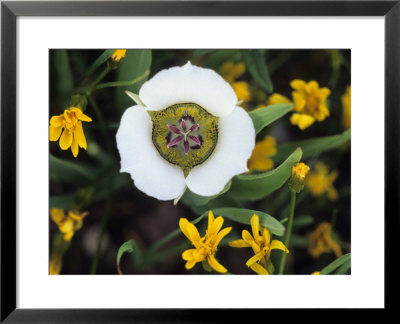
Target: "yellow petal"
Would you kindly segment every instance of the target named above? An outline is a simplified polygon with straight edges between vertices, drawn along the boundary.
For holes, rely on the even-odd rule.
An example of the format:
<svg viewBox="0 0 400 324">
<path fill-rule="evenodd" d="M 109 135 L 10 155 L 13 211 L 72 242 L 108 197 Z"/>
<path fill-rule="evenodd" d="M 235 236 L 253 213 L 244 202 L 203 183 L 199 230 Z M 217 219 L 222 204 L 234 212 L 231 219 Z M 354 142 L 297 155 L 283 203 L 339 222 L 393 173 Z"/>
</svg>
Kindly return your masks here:
<svg viewBox="0 0 400 324">
<path fill-rule="evenodd" d="M 290 120 L 293 125 L 297 125 L 302 131 L 312 125 L 315 121 L 315 119 L 311 116 L 304 114 L 293 113 L 290 119 Z"/>
<path fill-rule="evenodd" d="M 64 130 L 62 134 L 60 139 L 59 144 L 62 150 L 66 150 L 71 146 L 73 138 L 73 136 L 71 132 L 67 130 Z"/>
<path fill-rule="evenodd" d="M 259 261 L 264 257 L 264 253 L 261 251 L 260 251 L 251 258 L 246 262 L 246 266 L 250 267 L 255 263 Z"/>
<path fill-rule="evenodd" d="M 214 219 L 214 215 L 212 211 L 210 210 L 209 209 L 208 218 L 208 229 L 212 228 L 212 224 L 213 224 L 215 217 Z"/>
<path fill-rule="evenodd" d="M 207 261 L 211 267 L 212 268 L 216 271 L 222 273 L 226 273 L 227 271 L 227 269 L 218 262 L 213 255 L 209 255 L 207 258 Z"/>
<path fill-rule="evenodd" d="M 259 225 L 259 216 L 255 214 L 252 215 L 250 222 L 252 230 L 252 233 L 255 241 L 256 241 L 259 245 L 261 241 L 261 237 L 259 233 L 260 228 Z"/>
<path fill-rule="evenodd" d="M 82 123 L 80 122 L 79 121 L 76 125 L 74 136 L 75 136 L 77 142 L 81 148 L 87 149 L 87 144 L 85 136 L 83 130 Z"/>
<path fill-rule="evenodd" d="M 61 134 L 63 127 L 61 126 L 57 127 L 50 125 L 49 128 L 49 135 L 50 141 L 57 141 L 59 138 Z"/>
<path fill-rule="evenodd" d="M 50 216 L 53 221 L 57 224 L 58 224 L 64 220 L 65 216 L 64 210 L 62 209 L 55 208 L 51 208 L 50 211 Z"/>
<path fill-rule="evenodd" d="M 269 245 L 270 243 L 270 233 L 268 229 L 264 228 L 263 227 L 263 232 L 262 230 L 264 242 L 265 245 Z"/>
<path fill-rule="evenodd" d="M 297 79 L 293 80 L 290 84 L 293 89 L 301 92 L 306 90 L 305 89 L 307 84 L 302 80 Z"/>
<path fill-rule="evenodd" d="M 207 232 L 208 236 L 212 237 L 216 235 L 217 235 L 218 231 L 222 228 L 224 220 L 221 216 L 218 216 L 210 225 L 210 221 L 209 224 L 209 226 L 207 230 Z"/>
<path fill-rule="evenodd" d="M 185 218 L 181 218 L 179 222 L 179 225 L 184 235 L 195 245 L 197 244 L 200 239 L 200 236 L 198 231 L 196 227 L 186 219 Z"/>
<path fill-rule="evenodd" d="M 327 190 L 328 198 L 332 201 L 336 201 L 338 198 L 338 193 L 336 189 L 331 185 L 332 186 L 330 186 L 325 190 Z"/>
<path fill-rule="evenodd" d="M 77 118 L 82 121 L 89 122 L 93 121 L 92 120 L 92 118 L 86 115 L 81 112 L 79 113 L 77 113 Z"/>
<path fill-rule="evenodd" d="M 222 239 L 224 237 L 228 234 L 229 234 L 232 229 L 232 227 L 229 227 L 225 228 L 218 233 L 215 239 L 214 243 L 214 247 L 218 246 L 218 245 Z"/>
<path fill-rule="evenodd" d="M 319 86 L 318 82 L 314 81 L 310 81 L 306 86 L 306 91 L 310 94 L 311 94 L 318 91 L 319 87 Z"/>
<path fill-rule="evenodd" d="M 74 157 L 77 157 L 79 150 L 78 143 L 74 135 L 73 140 L 71 146 L 71 150 L 73 154 Z"/>
<path fill-rule="evenodd" d="M 53 116 L 50 120 L 50 125 L 56 127 L 58 127 L 63 126 L 64 116 L 65 115 L 59 115 L 57 116 Z"/>
<path fill-rule="evenodd" d="M 197 262 L 193 259 L 192 260 L 188 260 L 185 265 L 185 268 L 189 270 L 192 269 Z"/>
<path fill-rule="evenodd" d="M 291 100 L 284 96 L 278 93 L 273 93 L 268 99 L 268 105 L 284 103 L 291 103 Z"/>
<path fill-rule="evenodd" d="M 194 251 L 195 253 L 196 249 L 187 249 L 189 250 L 185 250 L 182 254 L 182 255 L 183 260 L 187 260 L 186 261 L 194 259 Z"/>
<path fill-rule="evenodd" d="M 293 110 L 298 111 L 296 112 L 301 112 L 303 111 L 305 106 L 306 106 L 306 101 L 304 97 L 301 93 L 297 92 L 292 92 L 293 102 L 294 100 L 294 105 Z"/>
<path fill-rule="evenodd" d="M 248 163 L 248 168 L 251 172 L 253 170 L 262 171 L 267 171 L 272 169 L 274 165 L 274 161 L 269 158 L 258 158 L 260 159 L 249 160 Z"/>
<path fill-rule="evenodd" d="M 229 245 L 229 246 L 237 248 L 248 247 L 252 246 L 250 245 L 245 241 L 243 240 L 234 240 L 236 241 L 232 241 L 228 243 Z"/>
<path fill-rule="evenodd" d="M 247 230 L 243 230 L 242 233 L 242 237 L 244 241 L 245 241 L 250 245 L 251 245 L 253 241 L 254 243 L 254 238 L 252 236 Z"/>
<path fill-rule="evenodd" d="M 277 249 L 281 250 L 287 253 L 289 253 L 289 251 L 286 247 L 282 242 L 277 240 L 273 240 L 271 243 L 270 248 L 270 250 Z"/>
<path fill-rule="evenodd" d="M 269 275 L 268 271 L 262 266 L 258 263 L 255 263 L 249 267 L 258 274 L 261 275 Z"/>
</svg>

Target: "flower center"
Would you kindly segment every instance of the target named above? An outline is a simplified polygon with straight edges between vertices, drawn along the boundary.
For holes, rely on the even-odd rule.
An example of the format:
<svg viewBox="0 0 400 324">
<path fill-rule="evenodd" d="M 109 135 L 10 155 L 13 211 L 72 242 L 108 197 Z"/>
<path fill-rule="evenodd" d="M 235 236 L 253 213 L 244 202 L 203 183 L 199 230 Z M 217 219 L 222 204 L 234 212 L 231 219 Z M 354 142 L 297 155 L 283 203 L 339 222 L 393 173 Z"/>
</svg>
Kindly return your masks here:
<svg viewBox="0 0 400 324">
<path fill-rule="evenodd" d="M 210 114 L 199 105 L 192 103 L 184 103 L 170 106 L 163 110 L 149 112 L 152 118 L 153 124 L 152 140 L 159 153 L 164 159 L 173 164 L 180 166 L 184 172 L 186 176 L 193 167 L 202 163 L 211 155 L 215 148 L 218 138 L 218 118 Z"/>
<path fill-rule="evenodd" d="M 78 122 L 79 121 L 74 112 L 66 112 L 64 115 L 64 120 L 63 125 L 67 130 L 71 130 L 70 131 L 75 129 L 76 125 Z"/>
</svg>

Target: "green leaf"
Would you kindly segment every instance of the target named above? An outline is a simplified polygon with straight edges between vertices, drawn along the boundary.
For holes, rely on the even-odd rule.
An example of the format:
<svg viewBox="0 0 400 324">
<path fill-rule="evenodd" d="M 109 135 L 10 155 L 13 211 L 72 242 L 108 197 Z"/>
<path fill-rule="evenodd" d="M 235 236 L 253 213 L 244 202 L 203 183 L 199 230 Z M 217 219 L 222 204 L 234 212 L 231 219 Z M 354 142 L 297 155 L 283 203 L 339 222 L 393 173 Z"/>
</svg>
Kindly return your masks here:
<svg viewBox="0 0 400 324">
<path fill-rule="evenodd" d="M 351 130 L 347 130 L 341 134 L 311 139 L 302 141 L 285 143 L 277 146 L 277 154 L 271 158 L 278 163 L 282 161 L 286 156 L 296 148 L 299 147 L 303 150 L 303 159 L 319 153 L 333 149 L 339 147 L 349 141 L 351 137 Z"/>
<path fill-rule="evenodd" d="M 64 182 L 64 183 L 83 184 L 88 182 L 93 181 L 98 173 L 98 169 L 91 165 L 76 161 L 70 161 L 58 158 L 50 154 L 49 161 L 49 166 L 50 180 Z"/>
<path fill-rule="evenodd" d="M 346 274 L 348 273 L 351 267 L 351 258 L 350 258 L 342 264 L 335 273 L 335 274 L 339 275 Z"/>
<path fill-rule="evenodd" d="M 117 269 L 119 274 L 123 274 L 120 267 L 120 261 L 123 255 L 122 254 L 135 252 L 136 258 L 134 258 L 134 263 L 136 264 L 140 264 L 140 259 L 142 255 L 142 254 L 139 247 L 136 242 L 137 241 L 131 240 L 129 240 L 121 245 L 118 251 L 117 256 Z"/>
<path fill-rule="evenodd" d="M 83 79 L 90 75 L 101 65 L 108 60 L 113 53 L 114 53 L 115 49 L 107 49 L 101 54 L 89 68 L 82 76 L 81 79 Z"/>
<path fill-rule="evenodd" d="M 150 68 L 151 64 L 151 50 L 139 49 L 141 50 L 127 50 L 125 58 L 121 62 L 121 63 L 117 71 L 117 82 L 126 82 L 125 87 L 123 83 L 115 89 L 117 95 L 116 98 L 116 105 L 122 111 L 129 107 L 134 105 L 134 102 L 125 94 L 125 90 L 128 90 L 134 93 L 138 93 L 139 90 L 144 82 L 147 80 L 148 76 L 147 72 Z M 132 82 L 138 80 L 136 79 L 140 78 L 140 80 L 132 84 L 128 84 L 130 80 Z"/>
<path fill-rule="evenodd" d="M 52 208 L 58 208 L 66 210 L 68 210 L 72 209 L 73 206 L 75 201 L 75 197 L 73 194 L 70 194 L 66 195 L 61 195 L 51 196 L 49 199 L 49 207 Z"/>
<path fill-rule="evenodd" d="M 293 228 L 298 229 L 306 227 L 314 223 L 314 218 L 310 215 L 298 215 L 300 216 L 295 215 L 293 222 Z"/>
<path fill-rule="evenodd" d="M 183 200 L 184 204 L 189 206 L 192 205 L 197 206 L 201 206 L 207 204 L 209 201 L 214 199 L 223 194 L 229 190 L 231 186 L 231 182 L 229 181 L 221 192 L 215 195 L 211 196 L 201 196 L 194 193 L 187 189 L 185 193 L 182 197 L 182 202 Z"/>
<path fill-rule="evenodd" d="M 193 51 L 193 56 L 199 56 L 208 54 L 212 53 L 216 51 L 216 49 L 197 49 Z"/>
<path fill-rule="evenodd" d="M 245 62 L 247 68 L 251 75 L 258 84 L 265 90 L 270 93 L 274 92 L 273 91 L 273 85 L 269 74 L 267 65 L 265 61 L 264 54 L 259 50 L 241 50 L 241 54 Z"/>
<path fill-rule="evenodd" d="M 51 66 L 50 73 L 50 94 L 55 103 L 52 104 L 63 110 L 68 107 L 69 100 L 71 95 L 74 88 L 73 76 L 71 70 L 69 62 L 68 52 L 65 50 L 50 50 L 50 62 Z"/>
<path fill-rule="evenodd" d="M 347 262 L 351 262 L 351 253 L 349 253 L 342 256 L 335 260 L 327 266 L 322 269 L 320 273 L 322 274 L 320 275 L 325 275 L 330 273 L 332 272 L 342 265 Z"/>
<path fill-rule="evenodd" d="M 249 115 L 253 122 L 256 134 L 260 132 L 264 128 L 273 122 L 282 117 L 290 111 L 292 110 L 293 104 L 275 104 L 266 107 L 257 109 L 250 112 Z"/>
<path fill-rule="evenodd" d="M 273 170 L 256 174 L 245 174 L 239 175 L 233 178 L 231 188 L 228 192 L 230 196 L 239 201 L 255 201 L 264 198 L 272 192 L 280 188 L 288 179 L 291 173 L 291 169 L 296 162 L 299 162 L 302 157 L 302 150 L 298 147 L 280 166 Z"/>
<path fill-rule="evenodd" d="M 218 208 L 212 210 L 215 216 L 222 216 L 233 221 L 244 224 L 250 225 L 251 217 L 256 213 L 259 217 L 260 225 L 264 227 L 269 229 L 272 233 L 278 236 L 282 236 L 285 231 L 285 227 L 276 219 L 270 215 L 266 213 L 259 211 L 247 209 L 235 208 Z"/>
<path fill-rule="evenodd" d="M 213 69 L 218 72 L 223 63 L 227 61 L 231 61 L 235 62 L 241 59 L 240 51 L 233 49 L 225 49 L 223 50 L 218 50 L 212 53 L 208 56 L 205 59 L 203 66 L 209 68 Z"/>
</svg>

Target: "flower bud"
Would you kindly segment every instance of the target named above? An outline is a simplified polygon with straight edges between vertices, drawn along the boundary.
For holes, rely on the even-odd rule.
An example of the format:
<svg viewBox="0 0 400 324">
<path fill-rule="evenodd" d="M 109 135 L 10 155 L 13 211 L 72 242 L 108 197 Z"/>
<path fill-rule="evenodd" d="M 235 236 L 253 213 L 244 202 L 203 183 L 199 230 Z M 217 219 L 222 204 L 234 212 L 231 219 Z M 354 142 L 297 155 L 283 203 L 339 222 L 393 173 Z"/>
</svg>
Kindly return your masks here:
<svg viewBox="0 0 400 324">
<path fill-rule="evenodd" d="M 115 50 L 113 54 L 111 56 L 108 62 L 109 66 L 110 64 L 111 69 L 116 69 L 119 67 L 120 63 L 120 62 L 126 55 L 127 50 L 123 49 L 117 49 L 119 50 Z"/>
<path fill-rule="evenodd" d="M 299 163 L 298 163 L 292 168 L 291 173 L 291 177 L 288 184 L 290 190 L 299 193 L 303 190 L 306 176 L 308 173 L 310 168 L 305 164 L 301 162 Z"/>
</svg>

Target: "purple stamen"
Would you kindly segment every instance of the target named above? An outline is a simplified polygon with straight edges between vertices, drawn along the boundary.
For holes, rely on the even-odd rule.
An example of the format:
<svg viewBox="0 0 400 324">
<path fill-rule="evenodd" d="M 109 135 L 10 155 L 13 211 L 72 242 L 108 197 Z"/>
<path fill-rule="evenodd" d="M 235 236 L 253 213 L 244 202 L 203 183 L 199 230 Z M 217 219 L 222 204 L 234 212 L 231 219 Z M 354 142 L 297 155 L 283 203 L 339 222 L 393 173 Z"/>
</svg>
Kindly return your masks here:
<svg viewBox="0 0 400 324">
<path fill-rule="evenodd" d="M 185 155 L 187 155 L 189 151 L 189 144 L 187 140 L 184 140 L 184 149 Z"/>
<path fill-rule="evenodd" d="M 181 132 L 179 128 L 173 125 L 168 125 L 166 126 L 170 129 L 169 130 L 176 134 L 181 134 Z"/>
<path fill-rule="evenodd" d="M 176 145 L 177 144 L 183 139 L 183 136 L 177 136 L 168 143 L 167 146 L 169 148 Z"/>
<path fill-rule="evenodd" d="M 190 131 L 190 132 L 194 132 L 195 131 L 199 128 L 199 124 L 195 124 L 191 126 Z"/>
<path fill-rule="evenodd" d="M 190 140 L 191 140 L 197 145 L 201 145 L 201 143 L 199 139 L 195 136 L 188 136 Z"/>
<path fill-rule="evenodd" d="M 185 130 L 186 132 L 187 127 L 187 123 L 186 122 L 182 117 L 181 122 L 181 126 L 184 132 Z"/>
</svg>

